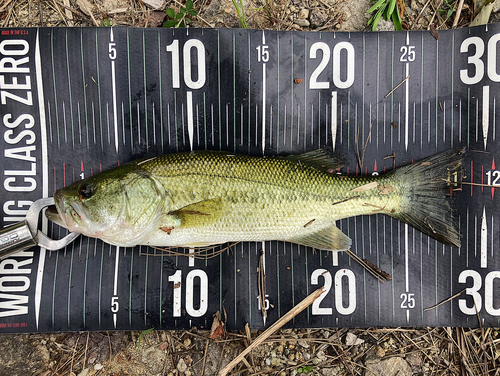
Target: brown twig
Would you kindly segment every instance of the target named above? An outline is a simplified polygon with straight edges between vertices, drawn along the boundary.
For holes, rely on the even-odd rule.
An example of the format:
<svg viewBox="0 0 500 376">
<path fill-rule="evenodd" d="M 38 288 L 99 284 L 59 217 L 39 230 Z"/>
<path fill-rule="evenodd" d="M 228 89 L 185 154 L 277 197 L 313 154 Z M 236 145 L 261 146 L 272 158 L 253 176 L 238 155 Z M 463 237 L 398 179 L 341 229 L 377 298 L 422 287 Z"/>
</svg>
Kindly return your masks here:
<svg viewBox="0 0 500 376">
<path fill-rule="evenodd" d="M 405 82 L 410 78 L 410 75 L 409 75 L 403 80 L 387 94 L 384 98 L 387 98 L 389 96 L 396 90 Z"/>
<path fill-rule="evenodd" d="M 360 196 L 361 195 L 357 195 L 355 196 L 341 200 L 333 203 L 332 205 L 335 205 L 343 203 L 353 199 L 359 198 Z"/>
<path fill-rule="evenodd" d="M 422 9 L 417 17 L 414 22 L 414 24 L 417 24 L 420 18 L 425 10 L 429 4 L 431 0 L 428 0 Z"/>
<path fill-rule="evenodd" d="M 463 289 L 463 290 L 447 299 L 433 306 L 423 309 L 424 312 L 430 310 L 434 309 L 443 304 L 461 295 L 467 289 Z"/>
<path fill-rule="evenodd" d="M 241 242 L 232 243 L 225 247 L 212 253 L 207 253 L 215 249 L 220 245 L 216 245 L 209 247 L 193 247 L 194 252 L 190 253 L 180 252 L 174 251 L 172 250 L 180 247 L 167 248 L 151 247 L 154 249 L 159 250 L 166 253 L 170 256 L 181 256 L 192 257 L 192 258 L 205 260 L 213 258 L 217 256 L 236 245 Z M 142 252 L 141 255 L 154 256 L 162 256 L 162 254 L 158 254 L 154 253 L 155 254 L 146 253 Z"/>
<path fill-rule="evenodd" d="M 86 344 L 85 348 L 83 364 L 83 368 L 85 368 L 86 364 L 86 360 L 88 347 L 89 335 L 89 331 L 87 334 Z"/>
<path fill-rule="evenodd" d="M 362 156 L 360 156 L 359 147 L 359 135 L 360 137 L 359 131 L 359 127 L 357 132 L 356 141 L 356 151 L 358 162 L 358 166 L 359 164 L 361 175 L 363 171 L 363 169 L 364 159 L 366 151 L 367 146 L 371 136 L 372 128 L 373 123 L 370 123 L 369 132 L 367 137 L 363 148 L 363 152 Z"/>
<path fill-rule="evenodd" d="M 314 302 L 325 290 L 323 286 L 309 295 L 277 321 L 270 327 L 257 337 L 250 346 L 249 346 L 232 361 L 223 369 L 220 371 L 219 376 L 226 376 L 248 353 L 261 344 L 269 337 L 293 318 Z"/>
<path fill-rule="evenodd" d="M 261 307 L 261 313 L 264 320 L 264 324 L 267 317 L 267 311 L 265 306 L 266 284 L 266 279 L 264 267 L 264 252 L 265 251 L 261 250 L 259 259 L 258 278 L 258 284 L 259 298 Z"/>
<path fill-rule="evenodd" d="M 461 12 L 463 8 L 464 0 L 460 0 L 457 9 L 455 18 L 453 23 L 452 28 L 456 28 L 458 24 L 460 18 Z"/>
<path fill-rule="evenodd" d="M 210 344 L 210 339 L 207 338 L 205 348 L 203 360 L 201 374 L 201 376 L 204 376 L 206 360 L 208 352 L 209 342 Z"/>
<path fill-rule="evenodd" d="M 355 261 L 368 271 L 371 274 L 376 278 L 382 282 L 385 282 L 393 278 L 389 275 L 389 274 L 385 272 L 381 273 L 377 270 L 372 268 L 371 266 L 356 255 L 351 251 L 349 250 L 344 251 Z"/>
</svg>

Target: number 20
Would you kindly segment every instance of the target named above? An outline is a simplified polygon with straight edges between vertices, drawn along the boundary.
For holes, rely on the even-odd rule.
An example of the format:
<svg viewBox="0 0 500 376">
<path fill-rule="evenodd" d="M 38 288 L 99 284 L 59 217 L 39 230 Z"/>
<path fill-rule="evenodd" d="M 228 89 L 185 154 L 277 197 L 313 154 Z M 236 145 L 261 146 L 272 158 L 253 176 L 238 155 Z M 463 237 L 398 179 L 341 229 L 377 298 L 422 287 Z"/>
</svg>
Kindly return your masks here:
<svg viewBox="0 0 500 376">
<path fill-rule="evenodd" d="M 333 78 L 332 78 L 334 86 L 340 89 L 345 89 L 350 87 L 354 82 L 354 77 L 355 53 L 353 45 L 348 42 L 339 42 L 333 49 Z M 323 55 L 321 61 L 310 77 L 310 89 L 330 89 L 330 82 L 324 81 L 318 81 L 319 75 L 324 71 L 330 60 L 330 47 L 325 42 L 317 42 L 311 45 L 309 58 L 316 59 L 318 50 L 321 50 Z M 346 76 L 345 80 L 341 80 L 340 67 L 340 55 L 342 50 L 347 51 L 346 64 Z"/>
</svg>

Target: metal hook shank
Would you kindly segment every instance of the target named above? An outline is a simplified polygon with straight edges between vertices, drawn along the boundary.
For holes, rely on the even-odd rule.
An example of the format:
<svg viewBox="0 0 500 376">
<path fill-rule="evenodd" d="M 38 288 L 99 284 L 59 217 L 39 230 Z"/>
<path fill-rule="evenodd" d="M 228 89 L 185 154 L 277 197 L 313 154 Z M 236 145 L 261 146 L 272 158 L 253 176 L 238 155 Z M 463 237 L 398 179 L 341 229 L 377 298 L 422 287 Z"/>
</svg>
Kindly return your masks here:
<svg viewBox="0 0 500 376">
<path fill-rule="evenodd" d="M 70 233 L 60 240 L 53 240 L 48 237 L 42 231 L 38 230 L 38 221 L 40 213 L 45 207 L 54 204 L 54 199 L 52 197 L 36 200 L 31 206 L 27 213 L 25 220 L 12 226 L 0 231 L 0 260 L 11 254 L 25 250 L 37 245 L 49 250 L 57 250 L 67 246 L 81 234 L 75 233 Z"/>
</svg>

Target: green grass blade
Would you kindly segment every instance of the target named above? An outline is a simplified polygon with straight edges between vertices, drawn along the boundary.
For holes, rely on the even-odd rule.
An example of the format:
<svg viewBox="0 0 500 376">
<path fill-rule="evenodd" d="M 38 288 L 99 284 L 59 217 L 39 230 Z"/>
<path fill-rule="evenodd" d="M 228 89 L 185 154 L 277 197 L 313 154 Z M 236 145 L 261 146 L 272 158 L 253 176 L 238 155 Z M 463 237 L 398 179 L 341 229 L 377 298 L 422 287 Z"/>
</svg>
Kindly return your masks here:
<svg viewBox="0 0 500 376">
<path fill-rule="evenodd" d="M 401 20 L 399 14 L 399 10 L 397 6 L 392 14 L 392 19 L 395 26 L 395 29 L 400 31 L 402 28 Z"/>
<path fill-rule="evenodd" d="M 389 0 L 380 0 L 368 10 L 367 13 L 371 13 L 379 8 L 385 3 Z"/>
</svg>

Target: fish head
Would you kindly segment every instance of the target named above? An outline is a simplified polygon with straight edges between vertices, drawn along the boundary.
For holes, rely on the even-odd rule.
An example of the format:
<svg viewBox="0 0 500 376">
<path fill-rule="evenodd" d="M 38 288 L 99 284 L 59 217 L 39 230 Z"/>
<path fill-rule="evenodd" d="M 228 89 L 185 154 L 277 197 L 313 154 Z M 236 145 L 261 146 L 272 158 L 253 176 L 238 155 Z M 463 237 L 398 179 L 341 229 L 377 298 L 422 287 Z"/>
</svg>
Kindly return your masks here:
<svg viewBox="0 0 500 376">
<path fill-rule="evenodd" d="M 98 237 L 115 226 L 121 219 L 126 196 L 124 188 L 119 180 L 103 178 L 99 175 L 77 182 L 69 186 L 55 192 L 54 197 L 56 212 L 49 210 L 47 214 L 49 219 L 73 232 L 77 232 L 89 236 Z"/>
<path fill-rule="evenodd" d="M 55 207 L 46 211 L 47 218 L 72 232 L 77 232 L 87 236 L 101 239 L 112 244 L 124 246 L 133 246 L 142 242 L 147 235 L 147 230 L 152 227 L 160 214 L 161 206 L 161 195 L 153 179 L 123 166 L 77 182 L 69 186 L 56 191 L 54 195 Z"/>
</svg>

